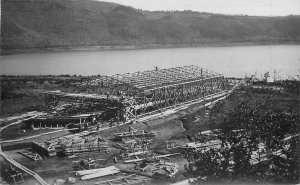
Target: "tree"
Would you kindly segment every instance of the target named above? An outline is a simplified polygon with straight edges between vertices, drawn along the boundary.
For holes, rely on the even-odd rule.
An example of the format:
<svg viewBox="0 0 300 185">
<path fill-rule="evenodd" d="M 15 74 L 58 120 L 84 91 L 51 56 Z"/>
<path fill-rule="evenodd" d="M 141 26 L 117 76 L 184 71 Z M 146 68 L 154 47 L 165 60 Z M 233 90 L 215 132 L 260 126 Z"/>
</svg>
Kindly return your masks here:
<svg viewBox="0 0 300 185">
<path fill-rule="evenodd" d="M 238 180 L 242 181 L 259 179 L 262 180 L 268 180 L 272 179 L 277 182 L 286 182 L 299 183 L 299 139 L 294 139 L 299 137 L 298 123 L 300 123 L 300 115 L 294 110 L 282 110 L 276 109 L 276 105 L 267 97 L 262 98 L 249 92 L 242 94 L 236 93 L 236 97 L 232 97 L 225 101 L 217 104 L 211 111 L 210 120 L 211 128 L 217 135 L 217 139 L 221 141 L 221 147 L 211 149 L 207 151 L 196 151 L 191 155 L 194 161 L 188 169 L 193 171 L 193 175 L 199 179 L 214 180 L 218 178 L 224 178 Z M 265 169 L 263 172 L 259 169 Z"/>
</svg>

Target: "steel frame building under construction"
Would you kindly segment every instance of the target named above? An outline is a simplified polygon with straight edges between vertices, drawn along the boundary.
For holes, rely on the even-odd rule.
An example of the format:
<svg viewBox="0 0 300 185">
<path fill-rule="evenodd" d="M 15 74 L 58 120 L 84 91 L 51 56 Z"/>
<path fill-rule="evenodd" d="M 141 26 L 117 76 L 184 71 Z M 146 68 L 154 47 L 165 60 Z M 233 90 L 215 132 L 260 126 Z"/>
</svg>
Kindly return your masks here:
<svg viewBox="0 0 300 185">
<path fill-rule="evenodd" d="M 79 93 L 68 93 L 53 91 L 45 93 L 45 98 L 46 106 L 56 106 L 59 101 L 63 101 L 87 103 L 97 103 L 102 110 L 116 110 L 116 116 L 119 122 L 128 122 L 149 114 L 151 114 L 185 104 L 198 101 L 211 95 L 219 93 L 225 90 L 225 80 L 223 75 L 192 65 L 181 67 L 139 72 L 113 75 L 111 76 L 98 76 L 95 78 L 88 81 L 81 85 L 81 88 L 84 88 L 85 94 Z"/>
</svg>

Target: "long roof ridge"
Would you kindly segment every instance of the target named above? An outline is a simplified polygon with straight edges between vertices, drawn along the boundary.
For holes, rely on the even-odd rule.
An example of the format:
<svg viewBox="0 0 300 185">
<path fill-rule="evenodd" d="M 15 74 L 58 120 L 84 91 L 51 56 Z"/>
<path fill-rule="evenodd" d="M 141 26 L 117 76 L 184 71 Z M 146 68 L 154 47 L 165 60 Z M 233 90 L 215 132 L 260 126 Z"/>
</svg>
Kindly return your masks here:
<svg viewBox="0 0 300 185">
<path fill-rule="evenodd" d="M 220 74 L 206 69 L 204 69 L 194 65 L 190 65 L 188 66 L 174 67 L 155 70 L 139 71 L 132 73 L 116 74 L 109 77 L 118 81 L 133 87 L 140 89 L 144 89 L 156 87 L 166 85 L 174 84 L 190 80 L 202 79 L 210 77 L 224 76 Z"/>
</svg>

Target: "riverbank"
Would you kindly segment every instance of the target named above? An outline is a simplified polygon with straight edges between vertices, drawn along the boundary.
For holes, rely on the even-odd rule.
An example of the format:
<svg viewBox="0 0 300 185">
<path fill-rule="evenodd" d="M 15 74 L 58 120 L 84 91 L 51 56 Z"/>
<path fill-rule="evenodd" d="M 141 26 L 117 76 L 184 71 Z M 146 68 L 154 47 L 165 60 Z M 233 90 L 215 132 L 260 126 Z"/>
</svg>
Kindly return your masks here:
<svg viewBox="0 0 300 185">
<path fill-rule="evenodd" d="M 175 48 L 198 47 L 223 47 L 246 46 L 252 46 L 275 45 L 299 45 L 300 41 L 295 41 L 281 40 L 279 41 L 227 41 L 214 41 L 210 42 L 192 43 L 187 43 L 165 44 L 148 44 L 126 45 L 118 45 L 96 46 L 82 46 L 60 47 L 37 48 L 19 49 L 1 49 L 0 56 L 3 55 L 26 54 L 27 53 L 44 53 L 74 51 L 99 51 L 122 50 L 133 50 L 154 49 Z"/>
</svg>

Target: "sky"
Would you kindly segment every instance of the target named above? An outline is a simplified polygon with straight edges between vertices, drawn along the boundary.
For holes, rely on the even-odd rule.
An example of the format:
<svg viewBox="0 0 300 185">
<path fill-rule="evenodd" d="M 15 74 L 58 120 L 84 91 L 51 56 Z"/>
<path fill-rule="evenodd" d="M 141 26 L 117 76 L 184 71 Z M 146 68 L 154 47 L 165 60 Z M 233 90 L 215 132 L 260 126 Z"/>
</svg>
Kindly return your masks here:
<svg viewBox="0 0 300 185">
<path fill-rule="evenodd" d="M 131 6 L 135 8 L 152 11 L 159 10 L 190 10 L 202 12 L 217 13 L 235 15 L 237 14 L 242 15 L 271 16 L 300 15 L 300 0 L 103 0 L 101 1 L 113 2 L 124 5 Z"/>
</svg>

